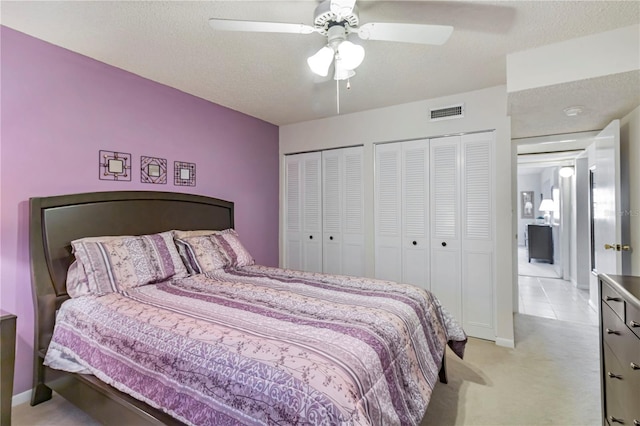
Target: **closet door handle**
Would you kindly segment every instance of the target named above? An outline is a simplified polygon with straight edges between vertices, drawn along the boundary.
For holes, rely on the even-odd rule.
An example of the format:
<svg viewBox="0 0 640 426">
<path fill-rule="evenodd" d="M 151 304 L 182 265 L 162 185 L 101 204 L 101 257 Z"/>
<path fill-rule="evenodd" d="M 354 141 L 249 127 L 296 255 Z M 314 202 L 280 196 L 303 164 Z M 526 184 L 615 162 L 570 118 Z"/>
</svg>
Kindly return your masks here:
<svg viewBox="0 0 640 426">
<path fill-rule="evenodd" d="M 618 331 L 607 328 L 606 331 L 607 335 L 608 334 L 620 335 L 620 331 L 619 333 Z"/>
</svg>

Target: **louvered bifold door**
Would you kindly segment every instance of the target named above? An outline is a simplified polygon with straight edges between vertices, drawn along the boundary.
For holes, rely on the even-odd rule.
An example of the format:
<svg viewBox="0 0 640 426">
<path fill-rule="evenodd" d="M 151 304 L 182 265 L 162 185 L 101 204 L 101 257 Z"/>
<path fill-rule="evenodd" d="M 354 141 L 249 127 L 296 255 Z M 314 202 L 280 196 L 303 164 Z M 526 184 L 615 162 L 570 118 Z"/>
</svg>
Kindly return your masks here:
<svg viewBox="0 0 640 426">
<path fill-rule="evenodd" d="M 353 276 L 365 276 L 364 220 L 364 191 L 363 168 L 363 147 L 342 148 L 341 152 L 343 161 L 342 176 L 342 235 L 342 274 Z"/>
<path fill-rule="evenodd" d="M 381 279 L 402 282 L 402 239 L 401 216 L 402 207 L 401 198 L 401 143 L 396 143 L 375 145 L 375 203 L 374 209 L 375 233 L 375 277 Z"/>
<path fill-rule="evenodd" d="M 460 185 L 460 136 L 437 138 L 430 140 L 430 207 L 431 215 L 430 219 L 431 259 L 430 263 L 431 291 L 436 295 L 443 305 L 457 320 L 462 321 L 461 293 L 461 268 Z"/>
<path fill-rule="evenodd" d="M 428 238 L 429 198 L 429 140 L 424 140 L 402 142 L 402 282 L 416 285 L 425 289 L 430 290 L 429 265 L 429 242 Z"/>
<path fill-rule="evenodd" d="M 285 157 L 285 208 L 284 263 L 283 267 L 298 270 L 302 269 L 302 246 L 301 242 L 302 222 L 302 160 L 300 155 L 291 155 Z"/>
<path fill-rule="evenodd" d="M 323 272 L 333 274 L 342 274 L 342 213 L 343 209 L 342 202 L 343 201 L 342 192 L 343 157 L 342 150 L 336 149 L 322 152 L 322 163 L 323 221 Z"/>
<path fill-rule="evenodd" d="M 322 182 L 321 178 L 322 168 L 322 159 L 320 151 L 312 153 L 303 154 L 302 193 L 302 270 L 312 272 L 322 272 L 322 194 L 321 190 Z"/>
<path fill-rule="evenodd" d="M 463 327 L 470 336 L 495 340 L 494 319 L 494 232 L 494 195 L 493 158 L 494 132 L 463 135 L 461 148 L 462 160 L 462 269 L 462 291 Z"/>
</svg>

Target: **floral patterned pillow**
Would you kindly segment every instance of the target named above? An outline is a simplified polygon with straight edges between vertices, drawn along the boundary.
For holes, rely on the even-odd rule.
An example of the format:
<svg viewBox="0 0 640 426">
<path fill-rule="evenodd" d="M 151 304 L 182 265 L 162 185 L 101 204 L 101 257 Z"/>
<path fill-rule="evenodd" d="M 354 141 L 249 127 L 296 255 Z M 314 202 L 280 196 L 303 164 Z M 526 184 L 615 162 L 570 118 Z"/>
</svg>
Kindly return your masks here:
<svg viewBox="0 0 640 426">
<path fill-rule="evenodd" d="M 215 234 L 210 237 L 218 244 L 220 250 L 226 257 L 230 266 L 239 267 L 253 265 L 255 262 L 253 258 L 246 248 L 242 244 L 235 230 L 229 229 Z"/>
<path fill-rule="evenodd" d="M 72 245 L 76 259 L 84 269 L 90 294 L 97 295 L 126 290 L 133 287 L 166 280 L 170 278 L 181 278 L 189 275 L 173 242 L 173 235 L 171 231 L 162 233 L 140 236 L 117 238 L 106 238 L 102 240 L 98 238 L 89 238 L 72 241 Z"/>
<path fill-rule="evenodd" d="M 213 234 L 194 236 L 174 240 L 176 245 L 190 274 L 198 274 L 223 268 L 228 265 L 227 259 L 220 251 L 217 244 L 213 238 Z"/>
<path fill-rule="evenodd" d="M 69 296 L 73 298 L 91 294 L 87 277 L 83 265 L 76 260 L 75 259 L 70 266 L 67 272 L 66 285 L 66 289 Z"/>
<path fill-rule="evenodd" d="M 179 252 L 185 263 L 190 273 L 199 273 L 193 264 L 194 260 L 188 256 L 194 256 L 193 252 L 189 254 L 185 252 L 187 244 L 195 237 L 207 237 L 211 243 L 204 243 L 203 240 L 199 240 L 200 248 L 206 251 L 207 247 L 212 247 L 208 244 L 213 244 L 217 246 L 217 251 L 225 257 L 224 266 L 247 266 L 252 265 L 256 262 L 246 248 L 241 243 L 236 231 L 230 228 L 221 231 L 211 230 L 197 230 L 185 231 L 173 230 Z"/>
</svg>

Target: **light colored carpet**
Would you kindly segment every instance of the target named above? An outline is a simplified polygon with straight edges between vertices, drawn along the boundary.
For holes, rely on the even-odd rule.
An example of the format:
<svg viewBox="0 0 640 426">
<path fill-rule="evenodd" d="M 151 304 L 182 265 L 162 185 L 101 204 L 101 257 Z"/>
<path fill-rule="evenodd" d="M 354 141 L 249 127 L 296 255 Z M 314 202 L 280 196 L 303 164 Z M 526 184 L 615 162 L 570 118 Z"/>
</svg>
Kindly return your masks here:
<svg viewBox="0 0 640 426">
<path fill-rule="evenodd" d="M 447 385 L 437 383 L 426 415 L 421 425 L 601 425 L 598 330 L 597 326 L 579 324 L 525 315 L 515 314 L 516 349 L 498 347 L 492 342 L 470 339 L 463 362 L 449 353 L 447 360 L 449 381 Z"/>
<path fill-rule="evenodd" d="M 451 425 L 601 425 L 598 334 L 598 327 L 517 314 L 515 318 L 516 330 L 516 349 L 499 348 L 492 342 L 470 338 L 463 362 L 448 351 L 447 362 L 449 381 L 447 385 L 437 383 L 429 408 L 421 426 L 432 425 L 442 426 Z M 56 395 L 52 400 L 34 407 L 24 404 L 13 408 L 13 426 L 90 426 L 98 424 L 81 411 Z"/>
</svg>

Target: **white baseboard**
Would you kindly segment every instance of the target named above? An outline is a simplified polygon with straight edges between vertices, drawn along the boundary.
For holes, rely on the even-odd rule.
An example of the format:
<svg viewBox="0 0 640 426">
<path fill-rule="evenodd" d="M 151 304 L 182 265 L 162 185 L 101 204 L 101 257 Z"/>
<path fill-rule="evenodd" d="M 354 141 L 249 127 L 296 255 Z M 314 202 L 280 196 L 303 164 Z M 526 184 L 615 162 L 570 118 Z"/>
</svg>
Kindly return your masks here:
<svg viewBox="0 0 640 426">
<path fill-rule="evenodd" d="M 496 345 L 509 348 L 515 348 L 514 340 L 513 339 L 497 338 L 496 339 Z"/>
<path fill-rule="evenodd" d="M 26 403 L 30 402 L 31 398 L 31 390 L 26 391 L 19 394 L 13 395 L 12 400 L 12 407 Z"/>
</svg>

